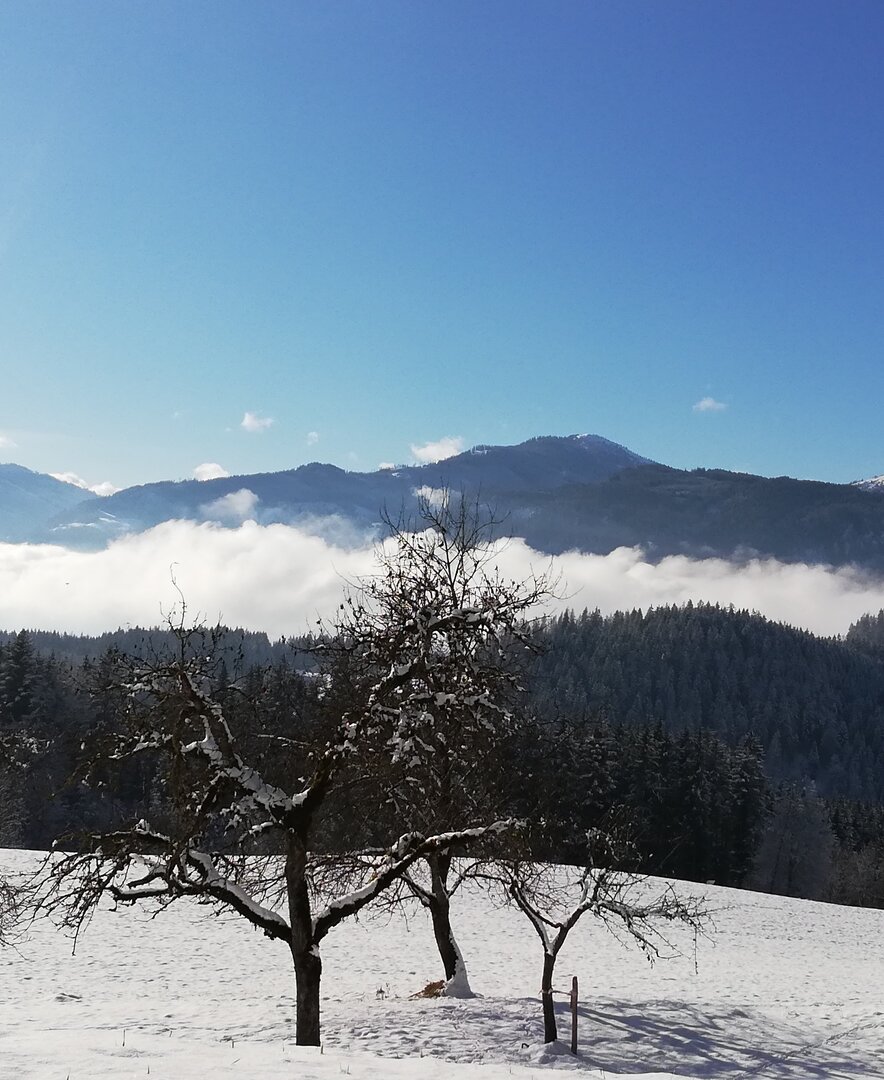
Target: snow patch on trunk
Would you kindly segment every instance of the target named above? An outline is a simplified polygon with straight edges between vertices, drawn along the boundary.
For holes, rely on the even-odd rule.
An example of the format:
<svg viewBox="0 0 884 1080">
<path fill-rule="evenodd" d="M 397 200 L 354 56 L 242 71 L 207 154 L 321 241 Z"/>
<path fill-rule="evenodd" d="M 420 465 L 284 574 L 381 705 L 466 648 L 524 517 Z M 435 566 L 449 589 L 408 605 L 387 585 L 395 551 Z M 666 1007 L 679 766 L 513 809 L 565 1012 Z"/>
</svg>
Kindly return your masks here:
<svg viewBox="0 0 884 1080">
<path fill-rule="evenodd" d="M 459 948 L 452 936 L 452 942 L 457 958 L 454 976 L 447 980 L 442 991 L 442 996 L 462 999 L 476 997 L 470 986 L 466 966 Z"/>
</svg>

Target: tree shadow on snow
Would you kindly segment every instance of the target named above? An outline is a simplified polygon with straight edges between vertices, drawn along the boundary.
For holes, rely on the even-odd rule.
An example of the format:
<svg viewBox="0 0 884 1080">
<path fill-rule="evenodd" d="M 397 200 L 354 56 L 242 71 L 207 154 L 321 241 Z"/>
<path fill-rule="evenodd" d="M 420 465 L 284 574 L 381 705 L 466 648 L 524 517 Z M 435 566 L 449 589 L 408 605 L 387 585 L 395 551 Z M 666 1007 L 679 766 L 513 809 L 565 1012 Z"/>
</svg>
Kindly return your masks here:
<svg viewBox="0 0 884 1080">
<path fill-rule="evenodd" d="M 684 1076 L 719 1080 L 758 1077 L 762 1080 L 852 1080 L 879 1075 L 882 1060 L 868 1048 L 868 1034 L 863 1037 L 866 1046 L 853 1053 L 850 1042 L 868 1025 L 832 1024 L 826 1029 L 781 1025 L 762 1015 L 735 1008 L 714 1012 L 690 1004 L 665 999 L 640 1003 L 611 1001 L 592 1002 L 578 1007 L 579 1057 L 586 1066 L 613 1072 L 674 1072 Z M 557 1005 L 560 1038 L 568 1039 L 570 1032 L 570 1013 L 566 1004 Z"/>
</svg>

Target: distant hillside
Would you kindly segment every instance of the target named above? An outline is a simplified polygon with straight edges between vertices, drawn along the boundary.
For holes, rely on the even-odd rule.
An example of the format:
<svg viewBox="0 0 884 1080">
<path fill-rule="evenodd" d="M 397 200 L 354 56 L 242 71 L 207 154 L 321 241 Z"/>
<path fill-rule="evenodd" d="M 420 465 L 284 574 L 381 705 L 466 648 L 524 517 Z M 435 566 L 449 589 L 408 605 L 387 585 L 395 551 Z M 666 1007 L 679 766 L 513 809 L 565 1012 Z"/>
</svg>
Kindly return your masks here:
<svg viewBox="0 0 884 1080">
<path fill-rule="evenodd" d="M 18 464 L 0 464 L 0 542 L 20 542 L 30 540 L 43 529 L 48 520 L 83 502 L 85 492 L 80 488 L 45 474 L 34 472 Z"/>
<path fill-rule="evenodd" d="M 357 546 L 384 534 L 386 517 L 414 517 L 420 493 L 447 486 L 491 508 L 507 534 L 523 538 L 536 550 L 553 555 L 568 550 L 605 554 L 621 546 L 641 547 L 652 561 L 672 554 L 740 560 L 769 556 L 782 561 L 857 567 L 884 574 L 884 499 L 876 486 L 842 485 L 703 469 L 686 472 L 655 463 L 596 434 L 566 437 L 539 437 L 514 446 L 481 446 L 435 464 L 399 467 L 369 473 L 349 472 L 329 464 L 311 463 L 292 470 L 198 481 L 162 482 L 129 488 L 105 498 L 84 498 L 82 490 L 16 467 L 19 486 L 0 487 L 0 537 L 83 548 L 100 548 L 115 538 L 176 519 L 234 527 L 246 520 L 294 525 L 343 546 Z"/>
<path fill-rule="evenodd" d="M 582 724 L 603 717 L 609 724 L 636 727 L 658 724 L 669 732 L 710 731 L 734 747 L 751 735 L 764 747 L 767 773 L 773 780 L 813 781 L 821 795 L 884 802 L 884 612 L 858 620 L 845 639 L 824 639 L 746 611 L 690 603 L 603 616 L 597 612 L 570 613 L 548 620 L 538 638 L 544 650 L 527 673 L 532 712 L 546 720 Z M 34 630 L 26 634 L 34 652 L 63 665 L 98 659 L 111 647 L 137 656 L 175 645 L 168 631 L 132 628 L 89 637 Z M 316 659 L 262 633 L 230 629 L 219 650 L 231 673 L 241 673 L 253 665 L 284 664 L 297 670 L 313 670 Z M 16 639 L 15 628 L 0 629 L 0 653 Z M 51 693 L 40 697 L 50 703 L 56 700 Z"/>
<path fill-rule="evenodd" d="M 349 525 L 356 536 L 381 527 L 383 512 L 412 514 L 416 507 L 416 491 L 443 486 L 476 494 L 503 514 L 525 497 L 566 484 L 599 483 L 625 469 L 649 463 L 647 459 L 598 435 L 539 437 L 515 446 L 481 446 L 440 462 L 421 466 L 406 466 L 369 473 L 348 472 L 332 465 L 313 463 L 282 472 L 220 478 L 207 481 L 162 482 L 126 489 L 106 498 L 87 501 L 49 521 L 42 537 L 74 546 L 99 544 L 126 532 L 141 531 L 167 520 L 219 521 L 223 525 L 236 525 L 247 515 L 263 524 L 286 523 L 321 531 L 329 527 L 329 519 Z M 250 494 L 246 499 L 235 497 L 242 491 Z"/>
<path fill-rule="evenodd" d="M 860 620 L 845 639 L 824 639 L 744 611 L 690 604 L 604 616 L 594 611 L 551 619 L 541 639 L 547 649 L 534 666 L 530 682 L 535 707 L 540 715 L 574 721 L 602 717 L 615 726 L 661 725 L 666 731 L 713 731 L 733 746 L 751 735 L 764 747 L 766 772 L 773 779 L 815 784 L 819 794 L 884 803 L 884 614 Z"/>
<path fill-rule="evenodd" d="M 642 546 L 652 558 L 681 554 L 697 557 L 747 558 L 757 556 L 775 557 L 785 562 L 823 563 L 838 566 L 852 564 L 884 573 L 884 499 L 856 487 L 779 477 L 771 479 L 747 474 L 715 470 L 683 471 L 651 465 L 622 472 L 597 485 L 572 485 L 526 497 L 512 519 L 513 531 L 539 550 L 556 554 L 571 549 L 604 554 L 620 546 Z"/>
<path fill-rule="evenodd" d="M 820 638 L 743 611 L 689 604 L 603 617 L 597 612 L 562 615 L 540 627 L 540 644 L 547 647 L 525 671 L 528 696 L 520 704 L 512 737 L 485 765 L 505 777 L 509 814 L 524 819 L 543 816 L 546 857 L 579 859 L 588 828 L 604 827 L 613 806 L 629 812 L 638 866 L 674 876 L 742 882 L 751 872 L 770 889 L 879 905 L 884 826 L 884 612 L 859 621 L 845 640 Z M 167 632 L 134 629 L 89 638 L 41 632 L 0 633 L 0 734 L 25 734 L 45 747 L 25 783 L 0 762 L 7 797 L 0 799 L 0 841 L 44 848 L 56 834 L 122 813 L 131 821 L 162 808 L 150 772 L 138 770 L 91 794 L 66 782 L 85 736 L 112 702 L 99 691 L 109 667 L 102 657 L 108 647 L 154 657 L 178 645 Z M 316 652 L 296 654 L 283 642 L 271 643 L 265 634 L 235 631 L 205 650 L 218 660 L 214 690 L 234 731 L 250 729 L 259 714 L 298 746 L 322 720 L 323 684 L 298 673 L 316 671 Z M 358 810 L 340 833 L 334 818 L 323 843 L 372 843 L 377 816 Z"/>
</svg>

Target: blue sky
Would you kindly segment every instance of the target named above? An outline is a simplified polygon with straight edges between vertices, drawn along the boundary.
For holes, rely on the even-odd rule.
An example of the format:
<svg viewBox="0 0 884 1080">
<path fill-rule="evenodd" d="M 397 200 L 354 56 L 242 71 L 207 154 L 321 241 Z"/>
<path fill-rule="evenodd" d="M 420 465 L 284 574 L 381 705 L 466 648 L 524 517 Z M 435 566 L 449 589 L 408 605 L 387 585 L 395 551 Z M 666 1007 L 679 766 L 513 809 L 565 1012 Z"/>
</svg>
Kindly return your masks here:
<svg viewBox="0 0 884 1080">
<path fill-rule="evenodd" d="M 412 459 L 440 439 L 509 444 L 538 434 L 599 433 L 660 461 L 843 481 L 884 471 L 884 4 L 872 2 L 492 2 L 253 3 L 7 2 L 0 17 L 0 459 L 119 485 L 186 476 L 207 461 L 236 473 L 275 470 L 318 459 L 361 470 Z"/>
</svg>

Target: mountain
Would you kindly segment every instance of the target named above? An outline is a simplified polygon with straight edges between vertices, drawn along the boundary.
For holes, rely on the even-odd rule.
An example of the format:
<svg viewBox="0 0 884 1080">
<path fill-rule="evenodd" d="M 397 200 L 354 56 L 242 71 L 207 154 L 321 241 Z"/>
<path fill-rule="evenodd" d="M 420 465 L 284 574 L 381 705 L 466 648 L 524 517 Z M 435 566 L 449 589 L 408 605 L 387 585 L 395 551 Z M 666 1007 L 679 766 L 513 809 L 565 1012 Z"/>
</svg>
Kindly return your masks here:
<svg viewBox="0 0 884 1080">
<path fill-rule="evenodd" d="M 772 557 L 788 563 L 820 563 L 838 566 L 853 565 L 884 573 L 884 500 L 857 487 L 780 477 L 770 478 L 721 470 L 695 470 L 688 472 L 655 465 L 623 471 L 601 484 L 568 486 L 528 496 L 511 520 L 513 531 L 539 550 L 555 554 L 572 548 L 604 554 L 620 546 L 642 546 L 653 560 L 672 555 L 744 560 L 757 557 Z"/>
<path fill-rule="evenodd" d="M 16 464 L 0 464 L 0 542 L 21 542 L 32 538 L 42 530 L 48 520 L 67 511 L 83 502 L 84 493 L 81 488 L 48 475 L 35 472 Z"/>
<path fill-rule="evenodd" d="M 652 461 L 595 434 L 537 438 L 512 446 L 480 446 L 437 463 L 358 473 L 315 462 L 290 470 L 201 481 L 161 482 L 129 488 L 107 497 L 84 499 L 82 490 L 11 465 L 18 484 L 0 488 L 0 534 L 9 539 L 49 542 L 80 548 L 100 548 L 115 538 L 177 519 L 234 526 L 245 520 L 295 525 L 345 547 L 384 535 L 387 519 L 414 516 L 419 494 L 446 486 L 492 508 L 506 533 L 523 538 L 538 551 L 554 554 L 569 550 L 606 554 L 620 546 L 641 546 L 652 560 L 672 555 L 737 559 L 772 557 L 785 562 L 851 565 L 884 574 L 884 501 L 877 486 L 825 483 L 707 469 L 679 470 Z"/>
<path fill-rule="evenodd" d="M 348 472 L 330 464 L 311 463 L 288 471 L 196 481 L 160 482 L 126 489 L 106 498 L 88 500 L 48 521 L 42 538 L 74 546 L 93 546 L 124 533 L 141 531 L 171 519 L 214 521 L 233 526 L 249 516 L 263 524 L 286 523 L 355 540 L 383 528 L 382 515 L 412 514 L 416 507 L 416 492 L 443 486 L 476 494 L 503 514 L 529 497 L 562 485 L 600 483 L 624 470 L 648 464 L 648 459 L 597 435 L 578 435 L 567 437 L 539 437 L 515 446 L 481 446 L 434 464 L 401 467 L 369 473 Z"/>
</svg>

